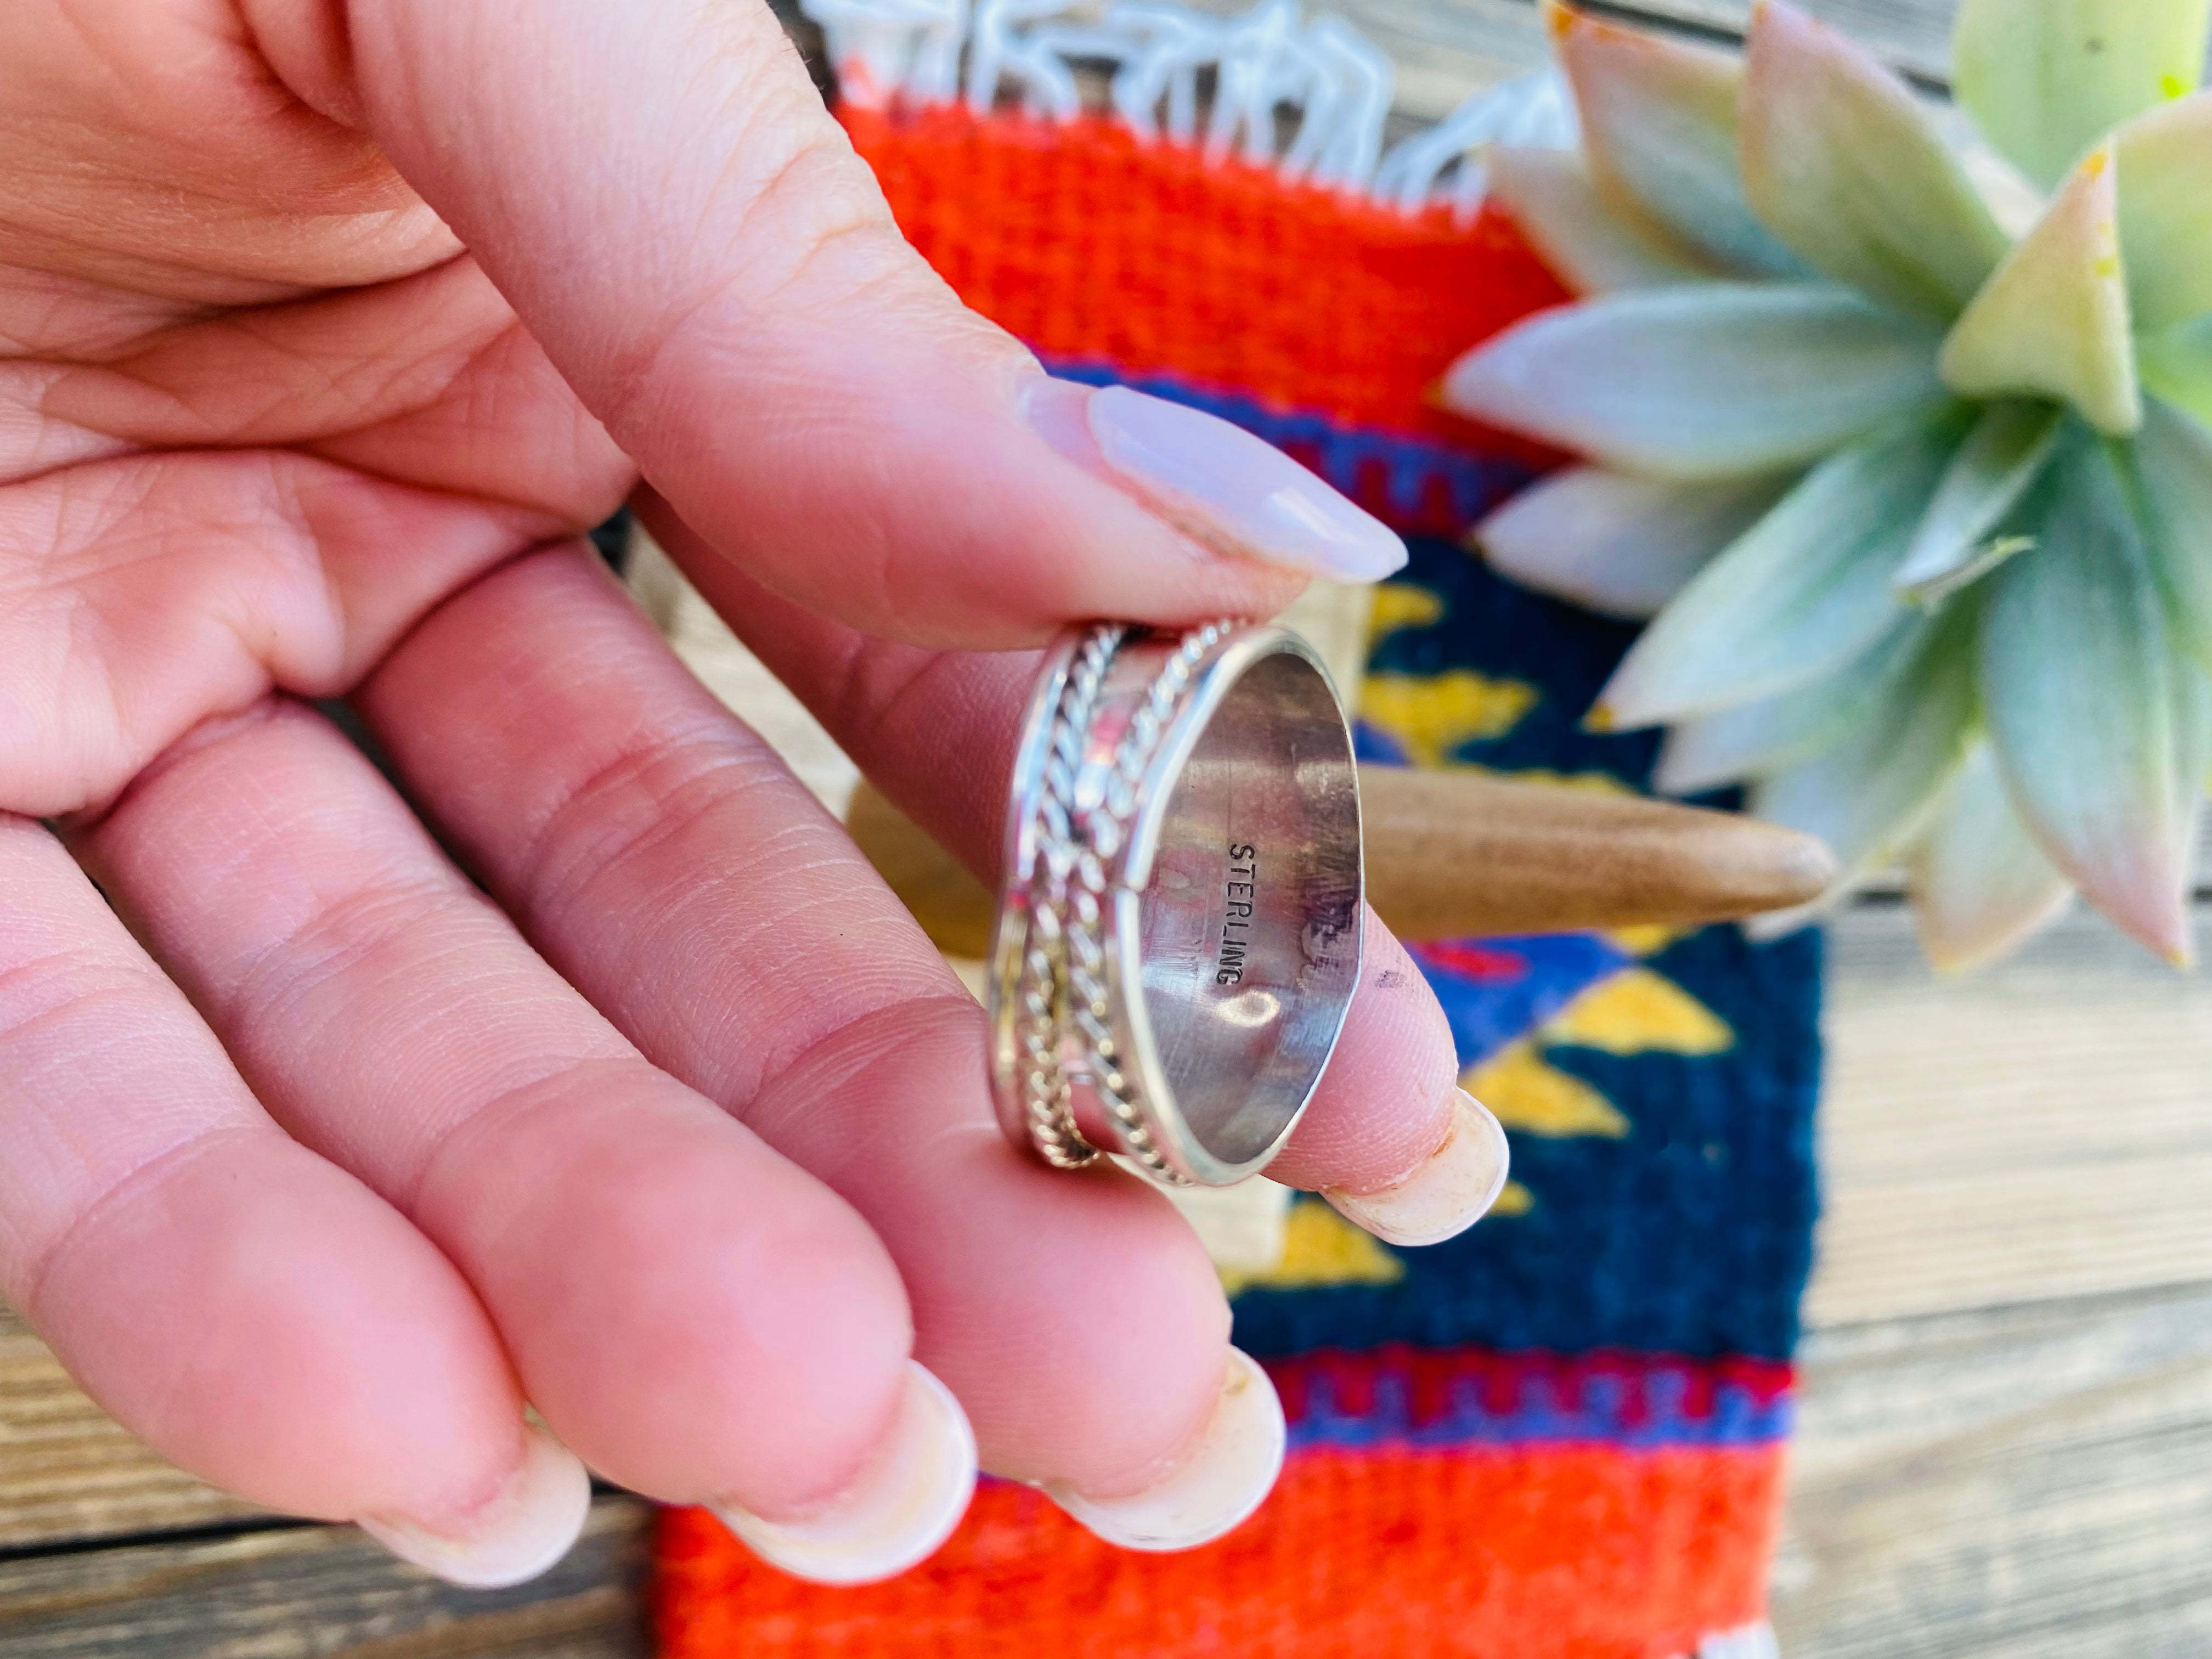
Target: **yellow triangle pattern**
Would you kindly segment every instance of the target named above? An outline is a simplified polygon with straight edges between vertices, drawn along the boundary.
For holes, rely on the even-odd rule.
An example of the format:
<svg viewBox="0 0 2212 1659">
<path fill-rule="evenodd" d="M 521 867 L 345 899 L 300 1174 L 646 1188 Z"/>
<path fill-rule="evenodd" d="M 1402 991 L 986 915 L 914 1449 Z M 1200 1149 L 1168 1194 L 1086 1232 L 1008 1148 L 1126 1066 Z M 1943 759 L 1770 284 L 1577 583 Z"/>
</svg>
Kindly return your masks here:
<svg viewBox="0 0 2212 1659">
<path fill-rule="evenodd" d="M 1547 1061 L 1542 1050 L 1549 1047 L 1582 1047 L 1620 1055 L 1656 1052 L 1700 1056 L 1723 1052 L 1734 1045 L 1735 1034 L 1728 1024 L 1674 981 L 1647 968 L 1633 965 L 1607 976 L 1582 993 L 1528 1039 L 1514 1043 L 1462 1073 L 1461 1083 L 1511 1129 L 1538 1136 L 1624 1138 L 1632 1122 L 1600 1090 Z M 1491 1214 L 1496 1218 L 1528 1213 L 1537 1200 L 1522 1183 L 1511 1182 Z M 1654 951 L 1667 941 L 1662 932 L 1646 940 L 1622 940 L 1629 949 L 1643 944 Z"/>
<path fill-rule="evenodd" d="M 1586 1136 L 1625 1138 L 1630 1131 L 1630 1121 L 1594 1086 L 1544 1061 L 1531 1042 L 1515 1042 L 1462 1075 L 1462 1085 L 1489 1108 L 1505 1127 L 1540 1136 L 1559 1138 Z"/>
<path fill-rule="evenodd" d="M 1285 1241 L 1282 1256 L 1273 1268 L 1257 1273 L 1224 1270 L 1221 1276 L 1230 1295 L 1249 1287 L 1297 1289 L 1356 1283 L 1389 1284 L 1404 1278 L 1405 1263 L 1376 1239 L 1343 1218 L 1321 1200 L 1303 1196 L 1293 1203 L 1285 1220 Z"/>
<path fill-rule="evenodd" d="M 1638 966 L 1623 969 L 1587 989 L 1540 1030 L 1540 1038 L 1548 1045 L 1590 1048 L 1619 1056 L 1652 1052 L 1705 1055 L 1724 1052 L 1734 1045 L 1735 1034 L 1725 1022 L 1672 981 L 1649 969 Z"/>
<path fill-rule="evenodd" d="M 1692 929 L 1665 923 L 1629 924 L 1606 931 L 1606 936 L 1627 954 L 1639 957 L 1648 957 L 1656 954 Z"/>
<path fill-rule="evenodd" d="M 1364 684 L 1361 719 L 1394 738 L 1415 764 L 1430 768 L 1441 767 L 1462 743 L 1501 736 L 1511 730 L 1539 700 L 1535 688 L 1522 682 L 1487 677 L 1462 668 L 1430 678 L 1385 673 L 1370 674 Z"/>
<path fill-rule="evenodd" d="M 1508 1180 L 1487 1215 L 1486 1219 L 1509 1218 L 1527 1214 L 1534 1207 L 1534 1199 L 1529 1189 L 1518 1181 Z"/>
<path fill-rule="evenodd" d="M 1442 620 L 1445 609 L 1442 596 L 1431 590 L 1411 583 L 1385 582 L 1374 588 L 1369 626 L 1370 645 L 1390 634 L 1407 629 L 1430 627 Z"/>
</svg>

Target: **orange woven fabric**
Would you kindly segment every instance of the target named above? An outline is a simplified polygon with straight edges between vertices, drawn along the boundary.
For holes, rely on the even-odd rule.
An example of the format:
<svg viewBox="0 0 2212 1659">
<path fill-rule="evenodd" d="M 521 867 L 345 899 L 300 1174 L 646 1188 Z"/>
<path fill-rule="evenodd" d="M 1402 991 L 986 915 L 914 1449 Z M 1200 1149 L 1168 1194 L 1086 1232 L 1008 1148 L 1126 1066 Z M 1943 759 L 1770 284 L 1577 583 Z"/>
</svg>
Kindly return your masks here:
<svg viewBox="0 0 2212 1659">
<path fill-rule="evenodd" d="M 1117 123 L 1098 117 L 1062 127 L 998 115 L 981 121 L 959 106 L 899 113 L 847 107 L 841 115 L 857 148 L 874 167 L 902 229 L 967 302 L 1050 358 L 1106 364 L 1129 379 L 1170 373 L 1188 386 L 1224 389 L 1363 427 L 1419 433 L 1510 452 L 1528 447 L 1448 415 L 1432 402 L 1433 386 L 1453 359 L 1528 312 L 1568 297 L 1507 219 L 1486 211 L 1472 227 L 1456 227 L 1443 211 L 1417 218 L 1316 188 L 1286 184 L 1275 169 L 1206 158 L 1194 148 L 1141 143 Z"/>
<path fill-rule="evenodd" d="M 987 1484 L 953 1540 L 929 1563 L 890 1583 L 858 1589 L 823 1590 L 763 1565 L 702 1510 L 670 1511 L 662 1520 L 657 1622 L 665 1659 L 1217 1659 L 1296 1655 L 1296 1659 L 1499 1659 L 1572 1653 L 1578 1659 L 1667 1659 L 1756 1617 L 1779 1493 L 1780 1449 L 1590 1447 L 1310 1449 L 1292 1456 L 1270 1502 L 1246 1525 L 1218 1544 L 1182 1555 L 1146 1556 L 1109 1548 L 1026 1488 Z"/>
</svg>

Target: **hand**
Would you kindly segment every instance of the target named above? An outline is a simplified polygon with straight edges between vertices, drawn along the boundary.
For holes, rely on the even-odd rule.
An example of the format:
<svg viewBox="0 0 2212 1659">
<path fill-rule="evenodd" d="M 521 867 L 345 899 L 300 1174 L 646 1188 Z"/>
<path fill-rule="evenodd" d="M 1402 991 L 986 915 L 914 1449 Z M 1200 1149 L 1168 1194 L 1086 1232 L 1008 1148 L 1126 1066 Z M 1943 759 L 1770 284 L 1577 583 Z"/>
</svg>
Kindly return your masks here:
<svg viewBox="0 0 2212 1659">
<path fill-rule="evenodd" d="M 116 1417 L 181 1465 L 270 1508 L 362 1522 L 403 1554 L 462 1583 L 508 1583 L 549 1565 L 581 1524 L 585 1464 L 656 1498 L 714 1502 L 772 1560 L 828 1580 L 895 1571 L 934 1542 L 982 1466 L 1048 1488 L 1105 1536 L 1172 1545 L 1218 1531 L 1273 1479 L 1272 1453 L 1241 1431 L 1274 1408 L 1227 1347 L 1228 1312 L 1202 1253 L 1162 1195 L 1120 1174 L 1054 1175 L 1003 1144 L 988 1106 L 981 1014 L 844 838 L 768 750 L 684 673 L 577 539 L 647 478 L 646 516 L 710 598 L 908 810 L 988 866 L 1029 659 L 951 653 L 1034 647 L 1068 617 L 1178 622 L 1276 609 L 1310 569 L 1379 575 L 1402 556 L 1389 534 L 1255 441 L 1130 393 L 1094 405 L 956 301 L 906 246 L 766 9 L 747 1 L 14 0 L 0 10 L 0 1286 Z M 1419 977 L 1381 929 L 1324 1091 L 1273 1172 L 1408 1240 L 1465 1225 L 1496 1170 L 1496 1127 L 1458 1103 L 1449 1034 Z M 308 703 L 348 697 L 404 780 L 412 809 Z"/>
</svg>

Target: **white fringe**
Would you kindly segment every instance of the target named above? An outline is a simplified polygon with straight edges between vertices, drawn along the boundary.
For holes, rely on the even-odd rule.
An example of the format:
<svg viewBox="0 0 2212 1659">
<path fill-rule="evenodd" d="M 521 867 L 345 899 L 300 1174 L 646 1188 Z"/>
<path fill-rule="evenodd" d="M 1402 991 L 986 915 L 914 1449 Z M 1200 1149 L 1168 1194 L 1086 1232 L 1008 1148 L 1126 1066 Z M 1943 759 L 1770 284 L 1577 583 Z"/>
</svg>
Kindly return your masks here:
<svg viewBox="0 0 2212 1659">
<path fill-rule="evenodd" d="M 1771 1624 L 1762 1621 L 1705 1638 L 1693 1655 L 1686 1656 L 1684 1659 L 1779 1659 L 1779 1649 Z"/>
<path fill-rule="evenodd" d="M 1464 218 L 1478 205 L 1487 183 L 1480 156 L 1491 145 L 1571 149 L 1579 138 L 1572 102 L 1557 70 L 1547 68 L 1475 93 L 1442 121 L 1383 151 L 1395 79 L 1390 61 L 1343 20 L 1327 14 L 1303 21 L 1297 0 L 1262 0 L 1243 15 L 1217 19 L 1169 0 L 1119 0 L 1101 9 L 1085 0 L 800 0 L 806 15 L 823 27 L 845 98 L 862 106 L 965 104 L 981 113 L 1011 95 L 1030 114 L 1066 123 L 1085 112 L 1076 64 L 1111 66 L 1109 106 L 1139 138 L 1199 145 L 1207 155 L 1277 166 L 1286 178 L 1368 198 L 1410 214 L 1443 200 Z M 1201 111 L 1201 79 L 1209 76 L 1212 93 Z"/>
</svg>

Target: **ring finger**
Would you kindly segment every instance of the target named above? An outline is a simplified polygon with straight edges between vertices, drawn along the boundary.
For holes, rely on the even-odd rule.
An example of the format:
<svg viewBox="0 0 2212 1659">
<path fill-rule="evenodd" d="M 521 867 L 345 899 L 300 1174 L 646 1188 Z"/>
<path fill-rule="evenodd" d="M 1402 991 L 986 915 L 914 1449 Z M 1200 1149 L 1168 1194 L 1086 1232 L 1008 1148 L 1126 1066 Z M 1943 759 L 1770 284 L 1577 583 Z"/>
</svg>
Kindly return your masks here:
<svg viewBox="0 0 2212 1659">
<path fill-rule="evenodd" d="M 367 1182 L 446 1254 L 481 1297 L 533 1404 L 588 1463 L 651 1496 L 718 1504 L 763 1531 L 769 1553 L 818 1576 L 872 1577 L 933 1546 L 963 1508 L 975 1464 L 963 1419 L 934 1382 L 906 1365 L 911 1327 L 898 1277 L 872 1233 L 843 1201 L 682 1084 L 653 1066 L 542 961 L 447 863 L 401 801 L 327 722 L 298 706 L 273 702 L 198 732 L 164 758 L 81 843 L 82 854 L 201 1009 L 269 1110 L 295 1137 Z M 811 1527 L 838 1504 L 856 1547 L 825 1567 L 807 1554 Z M 878 1534 L 886 1504 L 914 1524 L 888 1542 Z M 903 1460 L 906 1490 L 875 1478 L 888 1459 Z"/>
</svg>

